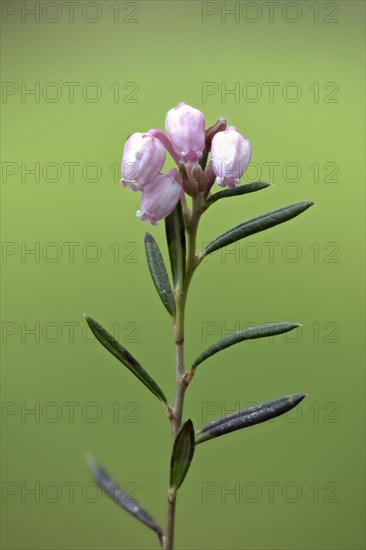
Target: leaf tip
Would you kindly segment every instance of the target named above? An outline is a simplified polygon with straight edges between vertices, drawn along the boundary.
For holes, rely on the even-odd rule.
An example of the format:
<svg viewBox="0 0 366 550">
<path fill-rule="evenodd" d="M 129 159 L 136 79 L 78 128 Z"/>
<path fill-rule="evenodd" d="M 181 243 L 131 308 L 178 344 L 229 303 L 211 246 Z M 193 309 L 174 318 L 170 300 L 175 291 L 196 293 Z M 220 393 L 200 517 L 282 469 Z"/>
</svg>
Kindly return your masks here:
<svg viewBox="0 0 366 550">
<path fill-rule="evenodd" d="M 87 466 L 92 475 L 95 477 L 95 475 L 97 471 L 97 465 L 93 457 L 90 453 L 87 453 L 84 455 L 84 459 Z"/>
<path fill-rule="evenodd" d="M 185 423 L 185 428 L 190 435 L 191 435 L 191 439 L 194 441 L 195 434 L 193 422 L 191 419 L 188 419 Z"/>
<path fill-rule="evenodd" d="M 93 319 L 90 316 L 85 313 L 83 313 L 84 318 L 90 329 L 92 330 Z"/>
<path fill-rule="evenodd" d="M 308 393 L 296 393 L 298 394 L 294 394 L 288 397 L 290 402 L 294 405 L 292 406 L 297 406 L 304 398 L 308 396 Z"/>
</svg>

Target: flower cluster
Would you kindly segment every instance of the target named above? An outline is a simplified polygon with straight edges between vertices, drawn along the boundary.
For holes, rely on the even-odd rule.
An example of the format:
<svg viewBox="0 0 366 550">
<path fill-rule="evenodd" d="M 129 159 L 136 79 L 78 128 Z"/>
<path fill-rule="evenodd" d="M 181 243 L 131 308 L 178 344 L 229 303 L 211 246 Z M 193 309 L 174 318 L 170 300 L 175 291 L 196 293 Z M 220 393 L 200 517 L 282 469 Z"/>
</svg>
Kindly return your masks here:
<svg viewBox="0 0 366 550">
<path fill-rule="evenodd" d="M 207 197 L 213 184 L 217 182 L 219 186 L 233 188 L 238 183 L 250 161 L 251 155 L 251 146 L 249 140 L 238 132 L 234 126 L 227 127 L 226 119 L 219 119 L 214 126 L 205 129 L 205 118 L 202 112 L 181 102 L 178 106 L 168 111 L 165 124 L 167 134 L 154 128 L 146 133 L 134 133 L 128 139 L 124 148 L 122 160 L 122 184 L 134 191 L 142 191 L 141 209 L 136 214 L 144 221 L 148 221 L 154 225 L 171 213 L 184 193 L 194 197 L 201 193 Z M 166 159 L 166 150 L 172 157 L 178 167 L 161 173 Z"/>
</svg>

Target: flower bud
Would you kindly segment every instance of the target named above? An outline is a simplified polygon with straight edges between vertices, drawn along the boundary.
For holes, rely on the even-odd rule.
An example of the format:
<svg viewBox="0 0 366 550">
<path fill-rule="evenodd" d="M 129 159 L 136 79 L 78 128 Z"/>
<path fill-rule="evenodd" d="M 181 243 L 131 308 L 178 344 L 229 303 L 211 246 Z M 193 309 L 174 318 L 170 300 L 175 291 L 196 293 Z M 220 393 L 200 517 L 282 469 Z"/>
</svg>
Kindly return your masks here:
<svg viewBox="0 0 366 550">
<path fill-rule="evenodd" d="M 232 126 L 223 132 L 219 132 L 213 137 L 211 149 L 212 167 L 215 174 L 217 183 L 221 186 L 235 187 L 235 184 L 238 183 L 250 161 L 252 151 L 250 143 L 248 139 L 240 134 L 235 127 Z"/>
<path fill-rule="evenodd" d="M 190 161 L 195 162 L 201 158 L 205 143 L 205 119 L 203 113 L 192 107 L 181 102 L 178 106 L 168 111 L 166 118 L 166 129 L 170 139 L 176 152 L 182 163 Z"/>
<path fill-rule="evenodd" d="M 197 187 L 197 183 L 191 180 L 188 176 L 187 169 L 188 165 L 180 165 L 179 171 L 182 178 L 182 183 L 183 189 L 185 193 L 192 197 L 196 197 L 198 191 Z"/>
<path fill-rule="evenodd" d="M 203 179 L 203 171 L 201 166 L 197 163 L 193 163 L 189 162 L 186 166 L 186 172 L 189 180 L 196 190 L 195 194 L 193 196 L 197 196 L 197 193 L 204 190 Z"/>
<path fill-rule="evenodd" d="M 166 156 L 165 148 L 158 139 L 146 133 L 134 133 L 128 139 L 124 147 L 122 162 L 122 182 L 123 186 L 129 186 L 134 191 L 140 190 L 146 185 L 154 180 L 159 174 L 164 164 Z"/>
<path fill-rule="evenodd" d="M 210 161 L 205 170 L 203 174 L 203 184 L 205 192 L 204 194 L 206 198 L 215 182 L 216 178 L 216 174 L 214 173 L 212 165 L 212 161 Z"/>
<path fill-rule="evenodd" d="M 182 179 L 177 169 L 173 169 L 164 174 L 160 175 L 152 182 L 144 186 L 142 193 L 141 210 L 137 211 L 137 215 L 143 221 L 148 221 L 155 226 L 158 221 L 169 215 L 175 208 L 179 200 L 182 190 Z"/>
</svg>

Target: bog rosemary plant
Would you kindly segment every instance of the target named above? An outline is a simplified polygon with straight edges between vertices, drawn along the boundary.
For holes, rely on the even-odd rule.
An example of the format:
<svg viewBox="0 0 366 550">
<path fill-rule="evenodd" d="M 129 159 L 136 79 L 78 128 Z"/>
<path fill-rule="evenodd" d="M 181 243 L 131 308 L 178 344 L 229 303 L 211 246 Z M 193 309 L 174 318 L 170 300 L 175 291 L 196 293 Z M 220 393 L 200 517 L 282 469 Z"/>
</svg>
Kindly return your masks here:
<svg viewBox="0 0 366 550">
<path fill-rule="evenodd" d="M 208 347 L 190 364 L 185 361 L 185 312 L 190 284 L 193 276 L 204 258 L 223 247 L 292 219 L 312 206 L 312 201 L 299 202 L 244 221 L 215 238 L 202 250 L 196 250 L 197 233 L 201 217 L 219 201 L 262 190 L 270 186 L 269 182 L 255 182 L 237 186 L 250 161 L 251 149 L 250 141 L 222 118 L 207 130 L 204 115 L 198 110 L 182 103 L 166 114 L 166 134 L 159 130 L 132 134 L 125 144 L 122 159 L 122 184 L 141 194 L 141 209 L 137 213 L 141 220 L 155 224 L 164 219 L 172 278 L 171 283 L 159 247 L 152 234 L 146 233 L 145 244 L 147 262 L 155 288 L 172 321 L 176 352 L 176 389 L 174 403 L 170 403 L 161 388 L 136 359 L 95 320 L 87 316 L 86 320 L 97 340 L 143 383 L 161 402 L 171 425 L 172 436 L 169 484 L 167 494 L 167 516 L 165 530 L 134 500 L 129 497 L 92 459 L 89 464 L 94 478 L 100 487 L 118 504 L 155 532 L 164 550 L 173 549 L 177 493 L 187 474 L 195 452 L 196 446 L 209 440 L 271 419 L 287 412 L 300 403 L 306 394 L 299 393 L 274 399 L 225 416 L 195 430 L 191 419 L 183 417 L 184 397 L 199 366 L 215 354 L 239 342 L 279 335 L 295 329 L 300 325 L 294 322 L 272 322 L 240 330 Z M 161 174 L 168 151 L 178 167 Z M 225 189 L 211 192 L 215 183 Z"/>
</svg>

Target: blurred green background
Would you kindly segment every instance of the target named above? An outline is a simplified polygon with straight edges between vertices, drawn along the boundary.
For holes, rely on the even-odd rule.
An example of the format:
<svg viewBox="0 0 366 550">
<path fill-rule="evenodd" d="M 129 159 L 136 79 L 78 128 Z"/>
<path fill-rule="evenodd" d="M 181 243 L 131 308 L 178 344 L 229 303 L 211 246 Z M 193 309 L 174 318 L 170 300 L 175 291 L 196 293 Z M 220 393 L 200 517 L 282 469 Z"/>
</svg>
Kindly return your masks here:
<svg viewBox="0 0 366 550">
<path fill-rule="evenodd" d="M 84 311 L 114 332 L 173 399 L 174 388 L 174 350 L 170 322 L 156 294 L 148 274 L 143 247 L 144 231 L 151 230 L 165 252 L 163 224 L 151 229 L 134 217 L 141 197 L 119 186 L 119 165 L 124 141 L 132 132 L 164 127 L 165 112 L 182 100 L 204 111 L 208 127 L 223 115 L 252 141 L 253 158 L 245 180 L 272 180 L 276 185 L 262 192 L 215 204 L 202 221 L 199 240 L 203 243 L 246 218 L 301 200 L 314 200 L 317 205 L 298 218 L 210 257 L 193 280 L 187 315 L 187 361 L 228 332 L 251 322 L 295 320 L 303 324 L 301 331 L 271 341 L 247 342 L 220 353 L 201 366 L 187 395 L 185 413 L 197 427 L 239 407 L 296 392 L 309 391 L 309 397 L 287 417 L 201 445 L 180 494 L 177 511 L 176 547 L 183 549 L 363 549 L 364 541 L 363 205 L 364 201 L 364 2 L 80 2 L 2 2 L 2 236 L 3 302 L 2 325 L 2 548 L 7 549 L 126 549 L 159 548 L 155 535 L 94 489 L 83 458 L 89 452 L 164 525 L 171 430 L 157 401 L 86 332 L 82 315 Z"/>
</svg>

